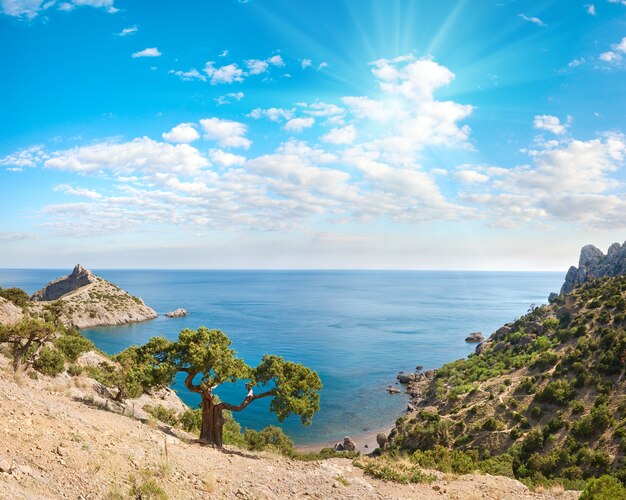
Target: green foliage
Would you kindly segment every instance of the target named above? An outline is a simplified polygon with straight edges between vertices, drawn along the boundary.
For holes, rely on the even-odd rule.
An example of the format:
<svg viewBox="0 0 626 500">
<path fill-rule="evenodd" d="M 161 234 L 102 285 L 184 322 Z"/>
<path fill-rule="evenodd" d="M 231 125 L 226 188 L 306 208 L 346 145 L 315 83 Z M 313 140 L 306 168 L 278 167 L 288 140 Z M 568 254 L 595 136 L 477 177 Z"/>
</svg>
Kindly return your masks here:
<svg viewBox="0 0 626 500">
<path fill-rule="evenodd" d="M 375 460 L 356 459 L 352 462 L 356 466 L 363 469 L 364 473 L 372 477 L 385 481 L 407 484 L 412 483 L 430 483 L 437 479 L 435 476 L 425 473 L 417 466 L 394 461 L 384 460 Z"/>
<path fill-rule="evenodd" d="M 64 335 L 55 340 L 54 344 L 57 349 L 62 352 L 67 360 L 74 363 L 81 354 L 95 349 L 95 345 L 88 339 L 76 332 L 75 334 L 70 334 Z"/>
<path fill-rule="evenodd" d="M 63 353 L 55 349 L 44 346 L 35 360 L 33 367 L 39 372 L 50 377 L 54 377 L 64 371 L 64 363 L 65 359 Z"/>
<path fill-rule="evenodd" d="M 27 293 L 23 290 L 19 288 L 8 288 L 4 289 L 0 288 L 0 297 L 10 301 L 16 305 L 21 308 L 27 308 L 30 304 L 30 298 Z"/>
<path fill-rule="evenodd" d="M 503 454 L 483 460 L 478 463 L 479 469 L 483 473 L 492 475 L 503 476 L 514 478 L 513 466 L 514 460 L 512 456 L 508 454 Z"/>
<path fill-rule="evenodd" d="M 435 469 L 443 472 L 450 473 L 467 474 L 475 471 L 478 467 L 478 453 L 474 451 L 466 452 L 459 450 L 451 450 L 439 445 L 430 450 L 425 451 L 417 450 L 410 456 L 411 461 L 425 468 Z"/>
<path fill-rule="evenodd" d="M 293 455 L 294 451 L 294 444 L 284 432 L 279 428 L 275 426 L 269 426 L 260 431 L 246 429 L 243 435 L 244 440 L 247 448 L 253 451 L 269 450 L 276 451 L 288 456 Z"/>
<path fill-rule="evenodd" d="M 174 426 L 178 424 L 180 419 L 176 410 L 159 405 L 154 406 L 147 404 L 142 407 L 146 412 L 157 420 L 164 423 Z"/>
<path fill-rule="evenodd" d="M 575 397 L 576 393 L 575 389 L 573 389 L 568 381 L 564 379 L 560 379 L 548 384 L 539 395 L 539 399 L 551 403 L 559 405 L 566 405 Z"/>
<path fill-rule="evenodd" d="M 24 319 L 12 325 L 6 325 L 0 324 L 0 343 L 8 343 L 11 348 L 11 352 L 13 359 L 13 367 L 16 371 L 21 368 L 31 366 L 34 362 L 39 352 L 45 344 L 56 336 L 57 328 L 54 324 L 35 319 Z"/>
<path fill-rule="evenodd" d="M 593 408 L 589 414 L 582 417 L 576 421 L 572 427 L 572 435 L 583 438 L 588 437 L 597 432 L 601 432 L 607 429 L 613 420 L 606 405 L 601 405 L 601 406 Z"/>
<path fill-rule="evenodd" d="M 626 489 L 620 481 L 612 476 L 604 475 L 599 478 L 595 478 L 588 481 L 580 497 L 580 500 L 622 500 L 626 499 Z"/>
</svg>

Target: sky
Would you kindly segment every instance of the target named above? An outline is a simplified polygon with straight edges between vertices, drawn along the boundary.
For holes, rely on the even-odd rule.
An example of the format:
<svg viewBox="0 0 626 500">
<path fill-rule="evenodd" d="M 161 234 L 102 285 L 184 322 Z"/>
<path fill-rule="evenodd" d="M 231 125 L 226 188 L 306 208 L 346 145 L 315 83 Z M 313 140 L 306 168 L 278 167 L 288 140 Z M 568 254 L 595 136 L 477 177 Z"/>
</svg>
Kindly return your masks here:
<svg viewBox="0 0 626 500">
<path fill-rule="evenodd" d="M 576 263 L 581 245 L 592 243 L 605 250 L 611 242 L 626 240 L 626 0 L 457 0 L 183 0 L 0 0 L 0 195 L 0 267 L 69 268 L 78 262 L 93 268 L 229 268 L 563 270 Z"/>
</svg>

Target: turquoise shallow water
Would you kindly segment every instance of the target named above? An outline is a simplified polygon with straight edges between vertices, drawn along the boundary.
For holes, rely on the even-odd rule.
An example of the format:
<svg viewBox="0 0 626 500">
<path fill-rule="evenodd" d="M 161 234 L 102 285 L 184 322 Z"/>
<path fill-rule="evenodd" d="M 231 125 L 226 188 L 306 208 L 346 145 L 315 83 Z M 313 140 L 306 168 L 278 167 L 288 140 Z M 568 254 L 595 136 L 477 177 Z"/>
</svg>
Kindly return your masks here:
<svg viewBox="0 0 626 500">
<path fill-rule="evenodd" d="M 418 364 L 428 369 L 468 355 L 476 347 L 463 342 L 469 332 L 480 331 L 487 335 L 501 325 L 525 313 L 530 305 L 545 303 L 549 292 L 558 290 L 563 280 L 563 273 L 469 272 L 447 271 L 225 271 L 94 270 L 98 274 L 138 296 L 161 314 L 182 306 L 190 312 L 186 318 L 168 319 L 161 316 L 153 321 L 113 328 L 96 328 L 83 331 L 100 348 L 109 353 L 117 352 L 132 344 L 139 344 L 158 334 L 174 339 L 181 328 L 196 328 L 202 325 L 227 331 L 240 355 L 250 364 L 258 362 L 264 353 L 274 353 L 317 369 L 324 384 L 321 407 L 311 427 L 302 427 L 298 419 L 288 419 L 282 427 L 298 443 L 303 444 L 337 439 L 386 425 L 400 416 L 406 405 L 405 395 L 388 395 L 384 389 L 394 382 L 398 370 L 410 371 Z M 0 270 L 0 287 L 19 286 L 31 293 L 42 287 L 46 282 L 68 272 L 56 270 Z M 268 401 L 260 401 L 235 416 L 242 425 L 258 429 L 277 421 L 268 411 Z M 239 402 L 246 394 L 241 384 L 220 387 L 218 392 L 224 400 Z M 195 406 L 199 401 L 177 381 L 175 388 L 187 403 Z"/>
</svg>

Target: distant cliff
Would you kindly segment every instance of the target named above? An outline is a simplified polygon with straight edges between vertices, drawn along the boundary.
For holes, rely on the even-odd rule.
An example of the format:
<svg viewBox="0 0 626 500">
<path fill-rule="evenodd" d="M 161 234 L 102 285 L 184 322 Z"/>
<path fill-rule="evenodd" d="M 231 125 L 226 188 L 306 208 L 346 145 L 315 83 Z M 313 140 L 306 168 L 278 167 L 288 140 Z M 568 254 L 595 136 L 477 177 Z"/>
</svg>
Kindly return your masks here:
<svg viewBox="0 0 626 500">
<path fill-rule="evenodd" d="M 591 279 L 605 277 L 613 277 L 626 274 L 626 241 L 624 244 L 614 243 L 610 246 L 606 255 L 599 249 L 593 245 L 587 245 L 582 248 L 578 267 L 572 266 L 567 272 L 564 283 L 560 291 L 561 295 L 570 292 L 574 287 Z"/>
<path fill-rule="evenodd" d="M 114 326 L 123 324 L 143 321 L 155 318 L 158 314 L 145 304 L 141 299 L 130 294 L 79 265 L 77 265 L 69 275 L 53 280 L 31 297 L 33 302 L 32 309 L 36 312 L 43 314 L 47 311 L 51 311 L 64 322 L 79 328 L 86 328 L 98 326 Z"/>
</svg>

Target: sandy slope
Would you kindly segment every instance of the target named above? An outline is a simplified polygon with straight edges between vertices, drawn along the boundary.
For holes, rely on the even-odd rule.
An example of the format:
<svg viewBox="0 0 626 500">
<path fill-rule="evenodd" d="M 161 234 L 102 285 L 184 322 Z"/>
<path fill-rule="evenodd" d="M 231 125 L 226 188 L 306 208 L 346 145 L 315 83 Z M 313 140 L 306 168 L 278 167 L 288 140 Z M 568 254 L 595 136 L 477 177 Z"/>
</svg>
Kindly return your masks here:
<svg viewBox="0 0 626 500">
<path fill-rule="evenodd" d="M 223 452 L 200 446 L 183 433 L 145 424 L 135 419 L 91 407 L 72 398 L 83 393 L 89 382 L 85 380 L 49 379 L 15 381 L 4 357 L 0 356 L 0 468 L 11 472 L 0 472 L 0 498 L 22 499 L 45 498 L 129 498 L 133 486 L 152 479 L 164 490 L 169 498 L 183 499 L 202 498 L 417 498 L 421 499 L 440 498 L 479 499 L 576 498 L 574 493 L 534 494 L 516 481 L 499 477 L 470 475 L 456 478 L 439 474 L 440 480 L 432 485 L 401 485 L 386 483 L 367 477 L 346 458 L 309 463 L 294 461 L 271 454 L 249 452 L 228 448 Z"/>
</svg>

